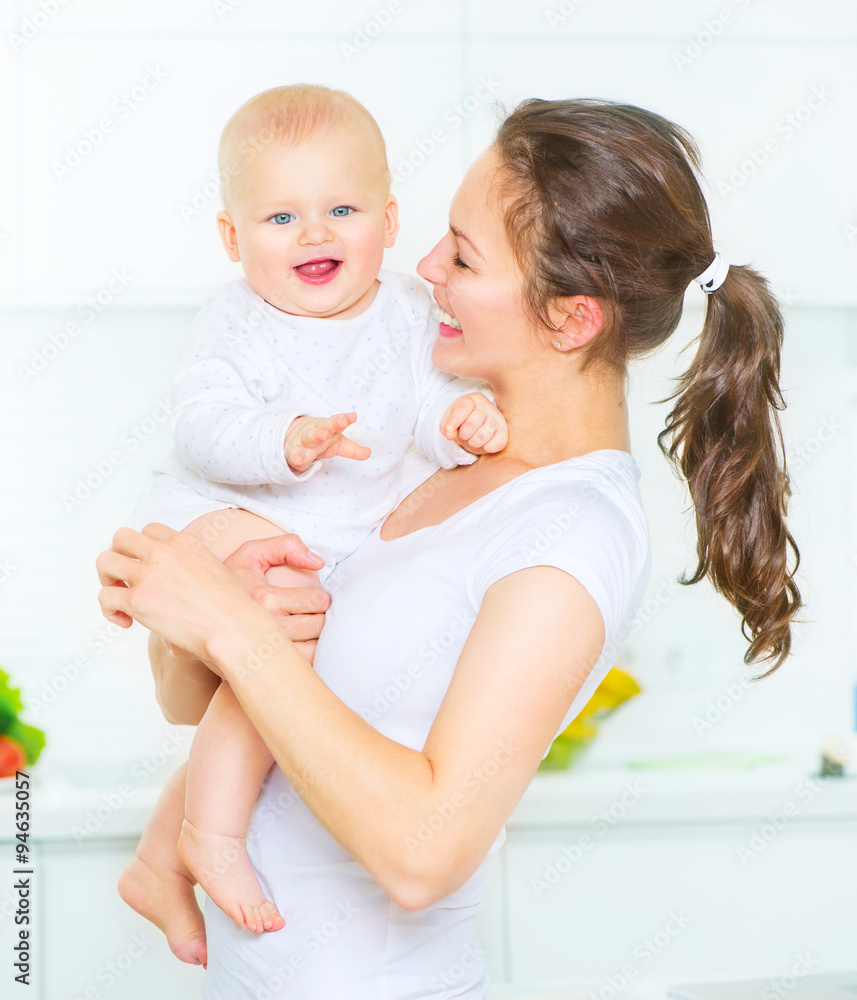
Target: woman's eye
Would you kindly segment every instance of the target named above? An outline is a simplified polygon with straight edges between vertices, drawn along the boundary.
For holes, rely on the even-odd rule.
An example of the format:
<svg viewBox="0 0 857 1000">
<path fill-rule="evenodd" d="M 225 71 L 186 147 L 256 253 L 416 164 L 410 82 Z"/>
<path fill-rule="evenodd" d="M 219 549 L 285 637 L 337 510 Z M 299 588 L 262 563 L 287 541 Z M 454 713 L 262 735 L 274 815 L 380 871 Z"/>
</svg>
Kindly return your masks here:
<svg viewBox="0 0 857 1000">
<path fill-rule="evenodd" d="M 348 206 L 338 206 L 331 211 L 331 214 L 335 217 L 344 217 L 351 214 L 354 210 Z"/>
<path fill-rule="evenodd" d="M 282 225 L 286 224 L 294 219 L 294 216 L 290 213 L 278 213 L 272 217 L 271 221 L 278 225 Z"/>
<path fill-rule="evenodd" d="M 456 267 L 463 269 L 469 269 L 467 264 L 462 260 L 457 253 L 453 258 L 453 262 Z"/>
</svg>

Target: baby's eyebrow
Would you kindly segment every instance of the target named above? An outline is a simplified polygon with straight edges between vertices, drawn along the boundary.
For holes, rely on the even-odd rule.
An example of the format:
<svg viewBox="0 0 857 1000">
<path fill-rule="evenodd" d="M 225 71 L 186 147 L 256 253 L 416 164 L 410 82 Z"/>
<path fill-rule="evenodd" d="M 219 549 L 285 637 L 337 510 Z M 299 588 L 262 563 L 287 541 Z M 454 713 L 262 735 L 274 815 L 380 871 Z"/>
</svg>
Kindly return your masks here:
<svg viewBox="0 0 857 1000">
<path fill-rule="evenodd" d="M 450 231 L 459 239 L 463 240 L 469 244 L 482 260 L 485 260 L 484 256 L 478 248 L 468 236 L 454 226 L 450 225 Z"/>
</svg>

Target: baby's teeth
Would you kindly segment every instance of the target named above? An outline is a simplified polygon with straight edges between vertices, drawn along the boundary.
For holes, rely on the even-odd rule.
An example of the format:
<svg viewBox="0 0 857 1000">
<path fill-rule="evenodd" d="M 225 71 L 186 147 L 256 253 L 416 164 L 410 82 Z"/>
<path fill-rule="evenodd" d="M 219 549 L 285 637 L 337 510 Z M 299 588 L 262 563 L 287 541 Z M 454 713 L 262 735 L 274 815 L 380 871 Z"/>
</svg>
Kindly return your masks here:
<svg viewBox="0 0 857 1000">
<path fill-rule="evenodd" d="M 435 317 L 445 324 L 457 330 L 461 330 L 462 328 L 458 320 L 453 317 L 440 308 L 436 303 L 434 306 L 434 311 Z"/>
</svg>

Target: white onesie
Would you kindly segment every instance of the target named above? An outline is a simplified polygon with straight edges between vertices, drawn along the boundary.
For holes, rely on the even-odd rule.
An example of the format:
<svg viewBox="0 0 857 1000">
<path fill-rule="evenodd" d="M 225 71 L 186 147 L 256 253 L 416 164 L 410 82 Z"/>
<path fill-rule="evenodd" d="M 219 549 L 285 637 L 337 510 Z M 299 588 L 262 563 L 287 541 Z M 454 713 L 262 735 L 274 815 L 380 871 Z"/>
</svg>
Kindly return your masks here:
<svg viewBox="0 0 857 1000">
<path fill-rule="evenodd" d="M 338 561 L 354 550 L 393 507 L 402 461 L 412 441 L 424 456 L 446 468 L 473 462 L 476 457 L 442 436 L 440 420 L 453 400 L 484 383 L 455 378 L 433 367 L 430 354 L 438 330 L 427 289 L 416 279 L 381 270 L 377 295 L 366 311 L 345 321 L 295 316 L 276 309 L 255 293 L 246 280 L 236 280 L 219 289 L 194 319 L 172 392 L 174 448 L 155 475 L 153 488 L 141 498 L 130 519 L 135 529 L 157 520 L 179 531 L 202 514 L 229 507 L 244 508 L 299 536 L 326 563 L 319 575 L 322 583 Z M 293 419 L 300 415 L 326 416 L 355 410 L 359 419 L 345 435 L 372 449 L 367 461 L 338 457 L 316 462 L 300 476 L 290 469 L 284 455 L 285 434 Z"/>
</svg>

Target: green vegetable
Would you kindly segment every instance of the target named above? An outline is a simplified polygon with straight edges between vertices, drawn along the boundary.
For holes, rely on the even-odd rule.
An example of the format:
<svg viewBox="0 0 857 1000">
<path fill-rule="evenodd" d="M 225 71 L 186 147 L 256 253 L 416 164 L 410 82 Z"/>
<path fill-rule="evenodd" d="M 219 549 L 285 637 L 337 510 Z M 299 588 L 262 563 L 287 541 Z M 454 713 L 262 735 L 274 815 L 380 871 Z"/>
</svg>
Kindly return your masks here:
<svg viewBox="0 0 857 1000">
<path fill-rule="evenodd" d="M 28 764 L 32 765 L 37 761 L 45 744 L 45 736 L 43 732 L 16 719 L 3 735 L 19 742 L 24 750 Z"/>
<path fill-rule="evenodd" d="M 19 689 L 13 687 L 9 684 L 10 676 L 0 667 L 0 734 L 11 738 L 20 743 L 24 750 L 28 764 L 35 764 L 45 744 L 45 735 L 41 730 L 21 722 L 18 716 L 24 708 Z"/>
<path fill-rule="evenodd" d="M 12 717 L 15 718 L 23 709 L 23 703 L 21 699 L 19 690 L 8 685 L 9 675 L 0 668 L 0 708 L 4 708 L 11 711 Z"/>
<path fill-rule="evenodd" d="M 16 712 L 7 704 L 0 703 L 0 735 L 3 735 L 11 724 L 16 720 Z"/>
</svg>

